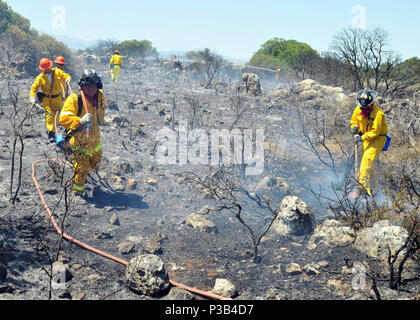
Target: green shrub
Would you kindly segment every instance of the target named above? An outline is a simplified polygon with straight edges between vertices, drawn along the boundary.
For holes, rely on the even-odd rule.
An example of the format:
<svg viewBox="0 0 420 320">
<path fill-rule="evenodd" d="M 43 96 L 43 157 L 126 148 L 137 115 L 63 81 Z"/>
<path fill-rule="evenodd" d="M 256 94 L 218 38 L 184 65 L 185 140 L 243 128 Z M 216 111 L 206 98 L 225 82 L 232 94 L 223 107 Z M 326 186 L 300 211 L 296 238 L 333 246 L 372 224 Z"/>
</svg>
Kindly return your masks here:
<svg viewBox="0 0 420 320">
<path fill-rule="evenodd" d="M 1 35 L 12 25 L 19 27 L 23 32 L 29 33 L 30 31 L 30 21 L 12 10 L 6 3 L 0 0 L 0 35 Z"/>
<path fill-rule="evenodd" d="M 46 34 L 42 34 L 36 38 L 35 43 L 39 50 L 40 54 L 40 58 L 45 57 L 53 61 L 59 56 L 63 56 L 66 60 L 65 71 L 73 76 L 74 72 L 74 67 L 73 55 L 70 49 L 62 42 L 58 41 L 54 38 Z"/>
<path fill-rule="evenodd" d="M 119 46 L 121 55 L 125 55 L 134 58 L 139 58 L 143 60 L 143 61 L 148 57 L 157 57 L 158 55 L 157 49 L 153 47 L 151 42 L 147 40 L 141 40 L 143 41 L 135 40 L 127 40 L 122 42 Z"/>
<path fill-rule="evenodd" d="M 35 30 L 30 28 L 30 21 L 15 12 L 4 2 L 0 0 L 0 51 L 4 53 L 1 58 L 0 64 L 7 73 L 18 77 L 27 76 L 34 76 L 39 73 L 38 66 L 39 60 L 45 57 L 53 61 L 58 56 L 64 56 L 66 60 L 66 71 L 71 74 L 74 74 L 74 65 L 72 52 L 65 44 L 46 34 L 40 34 Z"/>
<path fill-rule="evenodd" d="M 282 69 L 282 73 L 289 73 L 291 72 L 298 78 L 304 79 L 308 77 L 313 77 L 315 73 L 315 66 L 320 58 L 317 52 L 308 45 L 294 40 L 287 40 L 278 38 L 274 38 L 264 43 L 258 51 L 254 54 L 249 63 L 251 65 L 275 70 L 276 66 L 279 65 Z"/>
</svg>

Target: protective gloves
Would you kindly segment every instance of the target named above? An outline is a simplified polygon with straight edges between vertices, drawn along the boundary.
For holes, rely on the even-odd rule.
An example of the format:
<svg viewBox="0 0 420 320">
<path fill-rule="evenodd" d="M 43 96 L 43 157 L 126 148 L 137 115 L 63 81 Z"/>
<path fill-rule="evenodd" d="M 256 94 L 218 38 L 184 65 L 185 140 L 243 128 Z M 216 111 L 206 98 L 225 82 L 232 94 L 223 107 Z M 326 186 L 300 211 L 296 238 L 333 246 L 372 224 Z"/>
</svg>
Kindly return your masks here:
<svg viewBox="0 0 420 320">
<path fill-rule="evenodd" d="M 89 124 L 91 124 L 93 117 L 93 115 L 88 113 L 84 115 L 80 120 L 80 125 L 85 126 L 85 127 Z"/>
<path fill-rule="evenodd" d="M 357 134 L 355 135 L 354 136 L 354 143 L 364 142 L 363 141 L 363 140 L 361 136 Z"/>
<path fill-rule="evenodd" d="M 358 134 L 359 130 L 360 129 L 356 126 L 352 128 L 352 132 L 354 135 Z"/>
<path fill-rule="evenodd" d="M 29 99 L 28 103 L 31 105 L 33 105 L 37 102 L 36 101 L 35 97 L 32 97 L 32 95 Z"/>
</svg>

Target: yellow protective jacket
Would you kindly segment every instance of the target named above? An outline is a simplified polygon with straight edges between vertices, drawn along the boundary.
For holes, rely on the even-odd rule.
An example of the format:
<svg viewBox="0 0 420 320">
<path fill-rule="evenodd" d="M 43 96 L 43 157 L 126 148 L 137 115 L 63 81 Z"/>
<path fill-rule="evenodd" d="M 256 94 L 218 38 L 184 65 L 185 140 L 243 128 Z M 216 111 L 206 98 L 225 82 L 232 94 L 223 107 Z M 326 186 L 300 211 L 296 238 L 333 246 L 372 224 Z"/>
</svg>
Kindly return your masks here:
<svg viewBox="0 0 420 320">
<path fill-rule="evenodd" d="M 44 71 L 39 75 L 38 75 L 31 87 L 30 97 L 36 97 L 36 94 L 40 88 L 43 94 L 50 94 L 51 84 L 49 78 Z M 52 96 L 63 95 L 62 91 L 61 84 L 65 84 L 65 80 L 70 79 L 71 82 L 71 77 L 63 71 L 57 68 L 51 68 L 54 74 L 53 85 L 51 94 Z M 47 96 L 44 100 L 46 103 L 49 99 Z"/>
<path fill-rule="evenodd" d="M 65 77 L 63 80 L 63 85 L 65 85 L 65 81 L 70 80 L 68 81 L 72 82 L 72 79 L 70 75 L 63 71 L 63 73 Z"/>
<path fill-rule="evenodd" d="M 123 63 L 123 59 L 121 55 L 116 54 L 113 56 L 112 57 L 110 61 L 109 66 L 111 66 L 111 64 L 117 65 L 121 65 Z"/>
<path fill-rule="evenodd" d="M 105 101 L 104 95 L 102 90 L 98 90 L 98 101 L 96 106 L 91 105 L 86 98 L 88 113 L 93 114 L 92 127 L 88 138 L 84 130 L 77 131 L 70 140 L 70 145 L 73 147 L 80 147 L 91 153 L 98 151 L 101 146 L 100 143 L 100 132 L 99 125 L 104 122 L 104 111 L 107 107 Z M 76 94 L 71 94 L 66 100 L 60 114 L 59 122 L 62 126 L 71 131 L 79 129 L 80 125 L 80 120 L 86 113 L 83 106 L 79 118 L 78 114 L 79 112 L 78 95 Z"/>
<path fill-rule="evenodd" d="M 351 127 L 352 128 L 357 126 L 362 134 L 362 138 L 364 142 L 369 142 L 373 141 L 379 137 L 388 134 L 388 129 L 387 124 L 385 118 L 384 112 L 375 104 L 373 108 L 368 117 L 363 117 L 360 105 L 354 110 L 353 115 L 350 121 Z"/>
</svg>

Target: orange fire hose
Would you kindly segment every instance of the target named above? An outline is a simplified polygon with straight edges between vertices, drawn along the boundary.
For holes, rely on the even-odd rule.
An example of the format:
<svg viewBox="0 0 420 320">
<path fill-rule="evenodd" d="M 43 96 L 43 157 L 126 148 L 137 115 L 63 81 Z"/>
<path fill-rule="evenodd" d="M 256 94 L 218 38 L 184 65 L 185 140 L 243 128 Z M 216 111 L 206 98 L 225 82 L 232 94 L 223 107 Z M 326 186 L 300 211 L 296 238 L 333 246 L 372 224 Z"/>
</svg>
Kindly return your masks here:
<svg viewBox="0 0 420 320">
<path fill-rule="evenodd" d="M 57 111 L 55 115 L 54 121 L 54 125 L 56 136 L 59 134 L 57 126 L 57 119 L 60 112 L 61 111 Z"/>
<path fill-rule="evenodd" d="M 57 224 L 53 216 L 52 212 L 49 208 L 44 198 L 36 177 L 36 168 L 41 162 L 45 162 L 60 161 L 71 166 L 73 165 L 67 161 L 63 159 L 44 159 L 36 161 L 32 165 L 32 179 L 34 184 L 36 188 L 42 203 L 49 216 L 51 222 L 54 227 L 59 235 L 65 239 L 83 248 L 126 266 L 128 265 L 128 262 L 119 258 L 97 249 L 86 244 L 78 240 L 63 232 Z M 179 287 L 183 289 L 206 297 L 218 300 L 230 300 L 228 298 L 208 292 L 204 291 L 191 287 L 185 285 L 171 280 L 169 280 L 169 283 L 174 286 Z"/>
<path fill-rule="evenodd" d="M 56 112 L 54 120 L 54 125 L 56 136 L 60 133 L 58 131 L 57 120 L 58 116 L 61 110 L 60 110 Z M 62 93 L 63 101 L 66 99 L 65 94 L 66 94 L 65 91 L 64 87 L 62 83 L 60 83 L 61 89 L 62 89 Z"/>
<path fill-rule="evenodd" d="M 83 90 L 80 90 L 81 96 L 82 98 L 85 111 L 86 114 L 90 113 L 88 111 L 87 103 L 86 102 L 86 98 L 84 93 Z M 90 135 L 90 127 L 88 126 L 86 126 L 85 133 L 86 131 L 86 136 L 89 137 Z"/>
<path fill-rule="evenodd" d="M 359 168 L 358 163 L 358 145 L 356 142 L 355 147 L 355 180 L 358 181 L 358 172 Z"/>
<path fill-rule="evenodd" d="M 54 123 L 55 131 L 57 136 L 59 134 L 57 125 L 57 121 L 58 115 L 60 112 L 61 111 L 57 111 L 55 116 Z M 66 95 L 64 87 L 62 83 L 60 83 L 61 88 L 62 90 L 63 100 L 67 99 L 66 98 Z M 69 90 L 70 94 L 72 94 L 72 90 L 69 84 L 67 85 L 69 86 L 67 86 Z"/>
<path fill-rule="evenodd" d="M 69 95 L 73 94 L 73 91 L 72 90 L 69 82 L 66 82 L 67 84 L 68 91 Z"/>
</svg>

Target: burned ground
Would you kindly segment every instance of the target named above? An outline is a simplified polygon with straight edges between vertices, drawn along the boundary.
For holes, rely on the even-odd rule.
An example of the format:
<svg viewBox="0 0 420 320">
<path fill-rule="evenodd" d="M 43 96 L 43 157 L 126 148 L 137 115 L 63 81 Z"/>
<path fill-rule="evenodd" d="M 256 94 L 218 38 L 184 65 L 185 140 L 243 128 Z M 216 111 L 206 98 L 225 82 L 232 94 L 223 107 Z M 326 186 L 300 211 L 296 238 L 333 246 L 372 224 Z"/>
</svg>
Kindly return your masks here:
<svg viewBox="0 0 420 320">
<path fill-rule="evenodd" d="M 189 128 L 219 129 L 246 128 L 265 128 L 266 141 L 276 141 L 279 132 L 283 132 L 285 106 L 271 100 L 276 84 L 262 80 L 263 96 L 254 96 L 238 93 L 239 76 L 224 77 L 215 89 L 207 89 L 184 74 L 157 66 L 149 66 L 140 71 L 123 70 L 119 85 L 112 84 L 103 67 L 97 66 L 98 71 L 104 75 L 104 91 L 108 107 L 105 124 L 101 129 L 103 147 L 103 158 L 98 170 L 90 174 L 88 181 L 88 197 L 86 205 L 71 202 L 64 225 L 64 231 L 79 240 L 127 261 L 143 252 L 154 251 L 165 263 L 171 279 L 202 290 L 211 291 L 217 278 L 229 279 L 236 287 L 239 299 L 365 299 L 373 297 L 368 287 L 365 292 L 352 290 L 352 274 L 346 266 L 345 259 L 362 262 L 370 267 L 372 273 L 386 275 L 387 270 L 378 260 L 368 257 L 351 246 L 329 247 L 322 244 L 308 249 L 309 236 L 280 236 L 271 231 L 264 237 L 259 247 L 260 263 L 254 263 L 248 232 L 229 211 L 209 213 L 208 218 L 216 224 L 217 232 L 200 232 L 183 223 L 189 214 L 213 203 L 211 199 L 203 196 L 186 180 L 189 171 L 203 176 L 212 172 L 216 168 L 203 165 L 161 165 L 156 162 L 156 133 L 163 128 L 177 128 L 180 122 L 186 121 Z M 31 166 L 34 161 L 45 158 L 64 158 L 62 154 L 46 143 L 43 117 L 38 112 L 24 126 L 29 133 L 25 139 L 22 185 L 14 206 L 9 201 L 10 166 L 13 135 L 8 118 L 9 106 L 7 89 L 2 90 L 0 126 L 1 146 L 0 166 L 1 198 L 0 230 L 6 255 L 9 287 L 0 299 L 42 299 L 66 297 L 61 290 L 50 290 L 48 272 L 52 261 L 56 261 L 59 242 L 66 255 L 72 278 L 66 285 L 72 298 L 97 299 L 152 299 L 134 293 L 126 286 L 124 266 L 94 254 L 66 241 L 62 242 L 50 223 L 31 179 Z M 267 163 L 263 174 L 240 180 L 244 189 L 249 189 L 270 173 L 283 178 L 288 183 L 288 190 L 266 190 L 274 204 L 279 204 L 284 196 L 289 194 L 298 196 L 314 208 L 317 224 L 332 216 L 309 192 L 309 184 L 327 186 L 331 183 L 331 172 L 319 163 L 311 153 L 293 145 L 292 141 L 281 141 L 278 157 Z M 44 162 L 37 169 L 36 174 L 47 203 L 60 223 L 64 212 L 62 184 Z M 244 196 L 244 218 L 259 234 L 270 220 L 270 216 Z M 410 297 L 419 292 L 418 270 L 413 266 L 408 275 L 416 279 L 407 283 L 399 293 L 387 292 L 385 280 L 378 283 L 384 297 L 392 299 Z M 318 274 L 310 275 L 302 272 L 292 275 L 285 271 L 288 265 L 294 262 L 302 266 L 322 262 Z M 12 81 L 11 85 L 19 89 L 20 105 L 25 105 L 31 83 L 30 79 Z M 119 244 L 127 241 L 134 244 L 134 249 L 126 255 L 118 251 Z M 135 188 L 127 188 L 127 183 L 131 178 L 137 182 Z M 65 177 L 71 178 L 71 169 L 67 167 Z M 113 225 L 109 220 L 114 215 Z M 5 81 L 1 87 L 7 88 Z"/>
</svg>

